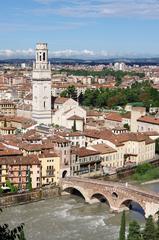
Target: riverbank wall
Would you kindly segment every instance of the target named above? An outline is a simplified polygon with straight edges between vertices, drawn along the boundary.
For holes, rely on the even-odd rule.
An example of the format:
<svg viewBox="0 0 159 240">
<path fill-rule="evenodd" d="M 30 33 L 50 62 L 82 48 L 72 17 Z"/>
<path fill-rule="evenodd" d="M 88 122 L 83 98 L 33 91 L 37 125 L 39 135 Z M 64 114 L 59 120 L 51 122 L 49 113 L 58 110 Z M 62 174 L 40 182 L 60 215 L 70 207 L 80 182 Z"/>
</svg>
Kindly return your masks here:
<svg viewBox="0 0 159 240">
<path fill-rule="evenodd" d="M 6 194 L 2 196 L 0 196 L 0 208 L 3 208 L 11 206 L 15 206 L 17 205 L 29 203 L 38 201 L 43 200 L 49 199 L 57 197 L 61 195 L 59 187 L 51 187 L 53 188 L 43 189 L 39 189 L 29 192 L 22 193 L 16 194 Z"/>
</svg>

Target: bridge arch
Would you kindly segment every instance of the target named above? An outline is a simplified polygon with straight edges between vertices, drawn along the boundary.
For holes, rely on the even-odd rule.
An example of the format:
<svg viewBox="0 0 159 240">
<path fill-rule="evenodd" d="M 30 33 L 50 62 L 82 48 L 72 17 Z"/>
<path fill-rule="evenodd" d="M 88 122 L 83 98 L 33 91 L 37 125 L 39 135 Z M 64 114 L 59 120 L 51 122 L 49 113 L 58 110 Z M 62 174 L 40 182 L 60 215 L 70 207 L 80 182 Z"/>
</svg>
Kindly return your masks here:
<svg viewBox="0 0 159 240">
<path fill-rule="evenodd" d="M 92 200 L 95 199 L 100 202 L 106 203 L 109 207 L 110 209 L 111 207 L 111 202 L 110 198 L 103 193 L 99 191 L 100 192 L 95 192 L 91 195 L 90 200 L 90 202 L 94 201 Z"/>
<path fill-rule="evenodd" d="M 126 206 L 128 208 L 133 211 L 138 212 L 144 216 L 145 216 L 145 206 L 140 202 L 135 199 L 131 198 L 126 198 L 128 199 L 123 199 L 119 204 L 119 209 L 123 208 L 122 207 L 122 206 Z"/>
<path fill-rule="evenodd" d="M 82 187 L 72 186 L 64 186 L 63 189 L 63 191 L 68 192 L 68 193 L 76 195 L 81 197 L 87 202 L 88 201 L 88 197 L 85 192 L 84 189 L 80 188 Z"/>
</svg>

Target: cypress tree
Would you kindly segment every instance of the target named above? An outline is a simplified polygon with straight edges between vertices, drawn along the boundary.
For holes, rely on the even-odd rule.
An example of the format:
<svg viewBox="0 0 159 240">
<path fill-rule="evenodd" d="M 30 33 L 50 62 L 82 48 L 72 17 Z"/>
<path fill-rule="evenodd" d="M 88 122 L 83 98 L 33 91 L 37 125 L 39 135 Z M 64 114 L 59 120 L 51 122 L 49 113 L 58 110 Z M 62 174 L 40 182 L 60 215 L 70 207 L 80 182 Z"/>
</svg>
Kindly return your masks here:
<svg viewBox="0 0 159 240">
<path fill-rule="evenodd" d="M 74 123 L 72 127 L 73 132 L 76 132 L 76 120 L 74 120 Z"/>
<path fill-rule="evenodd" d="M 119 236 L 119 240 L 125 240 L 126 238 L 125 237 L 126 223 L 125 211 L 123 211 L 121 219 L 121 223 Z"/>
<path fill-rule="evenodd" d="M 156 235 L 156 240 L 158 240 L 159 238 L 159 212 L 158 210 L 157 215 L 158 217 L 156 225 L 157 225 L 156 228 L 156 232 L 155 237 Z"/>
<path fill-rule="evenodd" d="M 127 240 L 141 240 L 141 237 L 140 226 L 136 221 L 132 221 L 129 225 L 129 231 Z"/>
<path fill-rule="evenodd" d="M 156 235 L 155 226 L 152 216 L 151 215 L 147 218 L 145 226 L 143 233 L 143 240 L 156 240 L 156 236 L 154 235 Z"/>
</svg>

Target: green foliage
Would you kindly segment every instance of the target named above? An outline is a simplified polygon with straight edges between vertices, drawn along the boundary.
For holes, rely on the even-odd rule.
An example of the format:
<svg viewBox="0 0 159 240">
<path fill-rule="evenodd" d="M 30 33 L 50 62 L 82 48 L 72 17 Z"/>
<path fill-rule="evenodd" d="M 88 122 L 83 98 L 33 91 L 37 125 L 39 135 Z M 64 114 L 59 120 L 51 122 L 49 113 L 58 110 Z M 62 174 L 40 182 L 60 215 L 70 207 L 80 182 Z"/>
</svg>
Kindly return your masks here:
<svg viewBox="0 0 159 240">
<path fill-rule="evenodd" d="M 3 193 L 3 190 L 0 186 L 0 194 Z"/>
<path fill-rule="evenodd" d="M 6 186 L 10 188 L 11 192 L 14 193 L 18 191 L 18 190 L 8 179 L 6 182 Z"/>
<path fill-rule="evenodd" d="M 136 170 L 132 177 L 132 179 L 140 182 L 151 181 L 149 180 L 158 179 L 159 177 L 159 167 L 157 168 L 152 165 L 148 163 L 146 163 L 138 165 Z"/>
<path fill-rule="evenodd" d="M 147 109 L 151 106 L 159 106 L 159 92 L 151 86 L 151 84 L 147 81 L 140 83 L 135 83 L 130 87 L 132 88 L 123 89 L 119 88 L 113 89 L 102 89 L 104 88 L 96 89 L 87 89 L 84 94 L 83 97 L 82 101 L 80 102 L 82 105 L 102 108 L 112 108 L 116 106 L 123 106 L 129 103 L 141 102 Z"/>
<path fill-rule="evenodd" d="M 30 170 L 28 170 L 28 182 L 26 187 L 28 188 L 26 189 L 29 189 L 30 192 L 32 189 L 32 180 L 30 174 Z"/>
<path fill-rule="evenodd" d="M 71 86 L 67 86 L 69 87 L 60 94 L 61 97 L 65 97 L 72 98 L 72 99 L 77 100 L 77 93 L 76 89 L 74 85 L 69 85 Z"/>
<path fill-rule="evenodd" d="M 157 154 L 159 154 L 159 139 L 156 139 L 155 149 Z"/>
<path fill-rule="evenodd" d="M 76 120 L 74 120 L 74 123 L 72 127 L 73 132 L 76 132 Z"/>
<path fill-rule="evenodd" d="M 126 226 L 126 222 L 125 211 L 123 211 L 121 219 L 121 223 L 119 236 L 119 240 L 125 240 L 126 239 L 125 236 Z"/>
<path fill-rule="evenodd" d="M 140 226 L 136 221 L 132 221 L 131 223 L 130 221 L 129 228 L 128 236 L 127 240 L 141 240 L 142 238 L 141 237 Z"/>
<path fill-rule="evenodd" d="M 130 130 L 130 126 L 126 123 L 125 125 L 124 123 L 124 128 L 125 128 L 129 131 Z"/>
<path fill-rule="evenodd" d="M 147 218 L 145 226 L 143 233 L 143 240 L 156 240 L 155 231 L 155 225 L 152 217 L 151 215 Z"/>
<path fill-rule="evenodd" d="M 120 229 L 119 240 L 155 240 L 159 240 L 159 210 L 158 212 L 158 219 L 156 223 L 154 221 L 152 216 L 150 215 L 146 220 L 145 226 L 143 230 L 140 229 L 140 225 L 135 221 L 130 222 L 129 227 L 129 229 L 128 234 L 126 239 L 125 235 L 125 225 L 126 227 L 125 220 L 125 212 L 123 212 L 121 220 L 121 225 Z"/>
<path fill-rule="evenodd" d="M 145 164 L 139 164 L 136 169 L 136 173 L 139 174 L 143 175 L 147 172 L 152 169 L 154 169 L 154 166 L 152 164 L 148 163 L 143 163 Z"/>
<path fill-rule="evenodd" d="M 156 225 L 157 225 L 156 228 L 156 233 L 155 234 L 156 240 L 159 239 L 159 210 L 157 213 L 158 217 Z"/>
<path fill-rule="evenodd" d="M 24 224 L 22 224 L 12 229 L 10 229 L 8 224 L 3 224 L 5 225 L 0 225 L 0 239 L 3 240 L 26 240 L 24 232 Z M 2 212 L 1 208 L 0 211 Z"/>
<path fill-rule="evenodd" d="M 154 167 L 152 164 L 148 163 L 146 163 L 138 165 L 135 172 L 132 176 L 132 179 L 136 181 L 141 182 L 149 181 L 154 179 L 158 179 L 159 177 L 159 168 Z"/>
</svg>

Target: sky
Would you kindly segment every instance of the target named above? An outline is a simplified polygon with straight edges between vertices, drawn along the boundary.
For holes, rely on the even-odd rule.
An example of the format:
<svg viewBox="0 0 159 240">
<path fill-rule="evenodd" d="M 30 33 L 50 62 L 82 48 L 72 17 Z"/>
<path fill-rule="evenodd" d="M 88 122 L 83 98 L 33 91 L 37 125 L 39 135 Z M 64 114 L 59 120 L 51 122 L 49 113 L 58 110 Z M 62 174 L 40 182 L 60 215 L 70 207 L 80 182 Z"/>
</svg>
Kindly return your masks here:
<svg viewBox="0 0 159 240">
<path fill-rule="evenodd" d="M 49 57 L 82 58 L 105 58 L 122 56 L 127 57 L 154 57 L 159 56 L 159 0 L 1 0 L 0 5 L 1 9 L 0 16 L 0 59 L 6 58 L 29 57 L 34 57 L 34 49 L 37 42 L 47 42 L 49 47 Z"/>
</svg>

